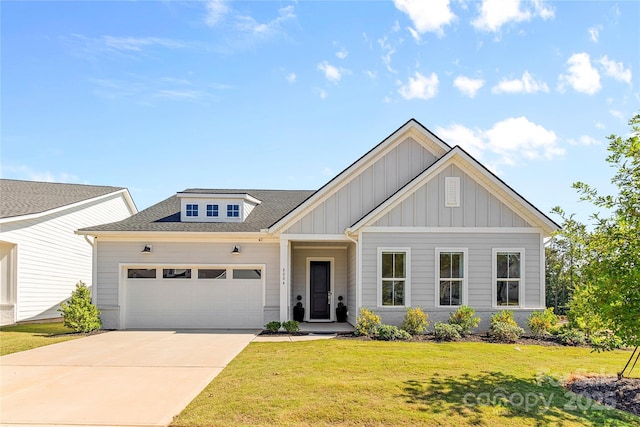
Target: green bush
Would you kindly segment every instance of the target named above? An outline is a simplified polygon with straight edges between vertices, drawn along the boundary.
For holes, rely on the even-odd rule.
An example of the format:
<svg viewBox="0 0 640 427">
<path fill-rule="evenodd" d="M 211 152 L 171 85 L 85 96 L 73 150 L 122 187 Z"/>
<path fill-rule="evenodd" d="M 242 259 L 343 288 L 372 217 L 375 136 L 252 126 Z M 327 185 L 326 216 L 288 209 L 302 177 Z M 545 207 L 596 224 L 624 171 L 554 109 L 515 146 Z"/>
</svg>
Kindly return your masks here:
<svg viewBox="0 0 640 427">
<path fill-rule="evenodd" d="M 286 332 L 291 333 L 298 332 L 300 329 L 299 324 L 300 323 L 294 320 L 290 320 L 282 323 L 282 327 L 284 328 Z"/>
<path fill-rule="evenodd" d="M 597 351 L 609 350 L 613 350 L 618 349 L 624 347 L 624 343 L 621 338 L 608 331 L 601 331 L 594 334 L 589 337 L 589 342 L 593 348 Z"/>
<path fill-rule="evenodd" d="M 84 282 L 80 281 L 76 284 L 76 288 L 72 293 L 71 297 L 67 302 L 63 302 L 58 310 L 62 315 L 64 327 L 65 326 L 77 332 L 81 332 L 86 333 L 101 328 L 100 312 L 96 306 L 92 303 L 90 291 Z"/>
<path fill-rule="evenodd" d="M 506 323 L 513 326 L 518 326 L 513 316 L 513 312 L 509 310 L 504 310 L 494 313 L 491 317 L 491 324 L 498 323 Z"/>
<path fill-rule="evenodd" d="M 462 327 L 457 324 L 451 324 L 439 322 L 434 323 L 434 335 L 436 340 L 441 341 L 458 341 L 461 337 L 462 331 Z"/>
<path fill-rule="evenodd" d="M 389 325 L 380 325 L 378 328 L 378 333 L 377 338 L 386 341 L 407 340 L 411 339 L 411 335 L 406 331 L 395 326 Z"/>
<path fill-rule="evenodd" d="M 554 308 L 548 308 L 543 312 L 537 312 L 535 311 L 528 317 L 527 322 L 528 327 L 530 328 L 533 336 L 539 338 L 548 335 L 558 323 L 558 317 L 554 313 Z"/>
<path fill-rule="evenodd" d="M 428 320 L 428 316 L 420 307 L 416 307 L 412 308 L 410 306 L 406 311 L 403 323 L 401 329 L 412 335 L 417 335 L 424 334 L 429 324 Z"/>
<path fill-rule="evenodd" d="M 567 327 L 559 333 L 557 337 L 559 341 L 565 345 L 571 346 L 575 346 L 584 345 L 587 343 L 587 337 L 585 333 L 575 328 Z"/>
<path fill-rule="evenodd" d="M 489 333 L 489 335 L 492 341 L 504 343 L 512 343 L 517 341 L 521 337 L 524 332 L 524 330 L 516 324 L 512 324 L 507 322 L 499 321 L 495 322 L 492 322 Z"/>
<path fill-rule="evenodd" d="M 278 321 L 270 321 L 272 322 L 268 322 L 265 326 L 266 330 L 273 333 L 278 332 L 282 325 L 282 323 Z"/>
<path fill-rule="evenodd" d="M 468 306 L 463 305 L 458 308 L 455 312 L 450 314 L 449 321 L 449 325 L 458 325 L 461 329 L 460 334 L 464 336 L 470 334 L 472 329 L 477 327 L 479 324 L 481 319 L 478 317 L 474 317 L 475 313 L 474 309 Z"/>
<path fill-rule="evenodd" d="M 365 336 L 370 337 L 376 335 L 381 324 L 381 318 L 372 311 L 366 308 L 361 308 L 357 320 L 356 324 L 354 327 L 354 333 L 359 336 Z"/>
</svg>

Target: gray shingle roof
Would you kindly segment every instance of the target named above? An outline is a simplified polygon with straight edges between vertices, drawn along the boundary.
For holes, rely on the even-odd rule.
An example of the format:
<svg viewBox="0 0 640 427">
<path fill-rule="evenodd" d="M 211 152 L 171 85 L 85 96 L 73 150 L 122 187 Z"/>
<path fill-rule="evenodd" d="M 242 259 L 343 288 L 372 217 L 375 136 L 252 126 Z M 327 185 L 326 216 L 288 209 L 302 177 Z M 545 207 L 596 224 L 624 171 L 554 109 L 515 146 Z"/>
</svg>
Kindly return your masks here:
<svg viewBox="0 0 640 427">
<path fill-rule="evenodd" d="M 125 189 L 120 187 L 85 185 L 16 180 L 0 179 L 0 218 L 7 218 L 40 213 Z"/>
<path fill-rule="evenodd" d="M 187 189 L 181 193 L 220 194 L 247 194 L 261 201 L 252 211 L 244 222 L 213 223 L 207 222 L 180 222 L 180 212 L 181 208 L 180 199 L 174 195 L 122 221 L 82 229 L 81 232 L 103 232 L 107 231 L 142 232 L 257 232 L 268 227 L 308 198 L 315 191 L 299 190 L 257 190 L 235 189 Z"/>
</svg>

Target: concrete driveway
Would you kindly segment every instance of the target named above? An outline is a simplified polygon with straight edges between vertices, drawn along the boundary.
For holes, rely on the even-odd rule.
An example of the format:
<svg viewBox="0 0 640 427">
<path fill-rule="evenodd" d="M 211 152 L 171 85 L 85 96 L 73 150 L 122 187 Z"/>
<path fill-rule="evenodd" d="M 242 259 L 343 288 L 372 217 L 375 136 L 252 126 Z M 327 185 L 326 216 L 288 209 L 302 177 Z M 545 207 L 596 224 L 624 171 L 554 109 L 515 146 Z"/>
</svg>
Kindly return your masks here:
<svg viewBox="0 0 640 427">
<path fill-rule="evenodd" d="M 90 425 L 113 426 L 165 426 L 239 353 L 255 338 L 257 331 L 198 330 L 194 331 L 113 331 L 0 357 L 0 421 L 1 425 Z"/>
</svg>

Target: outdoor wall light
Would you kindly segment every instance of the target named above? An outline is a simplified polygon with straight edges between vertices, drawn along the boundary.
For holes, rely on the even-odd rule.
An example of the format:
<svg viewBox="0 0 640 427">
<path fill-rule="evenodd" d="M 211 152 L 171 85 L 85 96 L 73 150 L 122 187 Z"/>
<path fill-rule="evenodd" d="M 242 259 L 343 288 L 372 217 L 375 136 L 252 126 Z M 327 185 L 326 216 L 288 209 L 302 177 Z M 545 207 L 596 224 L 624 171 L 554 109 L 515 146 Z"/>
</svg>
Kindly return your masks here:
<svg viewBox="0 0 640 427">
<path fill-rule="evenodd" d="M 152 245 L 146 244 L 142 250 L 141 253 L 151 253 L 152 251 Z"/>
<path fill-rule="evenodd" d="M 231 254 L 235 255 L 240 254 L 240 247 L 238 245 L 234 245 L 233 250 L 232 248 Z"/>
</svg>

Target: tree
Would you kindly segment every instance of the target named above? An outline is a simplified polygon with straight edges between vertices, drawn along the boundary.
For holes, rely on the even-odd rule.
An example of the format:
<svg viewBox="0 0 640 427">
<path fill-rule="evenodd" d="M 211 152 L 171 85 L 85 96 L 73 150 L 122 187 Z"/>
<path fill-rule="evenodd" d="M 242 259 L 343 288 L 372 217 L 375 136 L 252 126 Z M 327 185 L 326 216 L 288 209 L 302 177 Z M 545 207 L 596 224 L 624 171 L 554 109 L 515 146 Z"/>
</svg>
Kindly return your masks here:
<svg viewBox="0 0 640 427">
<path fill-rule="evenodd" d="M 62 314 L 64 326 L 70 328 L 76 332 L 89 332 L 101 328 L 101 321 L 99 317 L 100 312 L 96 306 L 92 303 L 90 291 L 84 282 L 80 281 L 76 284 L 76 288 L 72 293 L 72 295 L 68 302 L 63 302 L 59 310 Z"/>
<path fill-rule="evenodd" d="M 595 316 L 611 337 L 620 340 L 627 345 L 640 346 L 640 114 L 636 114 L 629 122 L 632 129 L 628 138 L 610 135 L 607 161 L 616 171 L 611 181 L 617 188 L 617 194 L 603 195 L 586 183 L 578 182 L 573 185 L 580 195 L 580 199 L 606 211 L 604 215 L 593 214 L 594 223 L 591 230 L 581 227 L 561 231 L 561 236 L 584 249 L 579 267 L 579 279 L 570 303 L 570 313 L 575 315 Z M 599 343 L 600 349 L 611 349 L 613 340 L 604 340 Z M 568 218 L 563 215 L 561 209 L 556 209 L 567 223 Z"/>
</svg>

